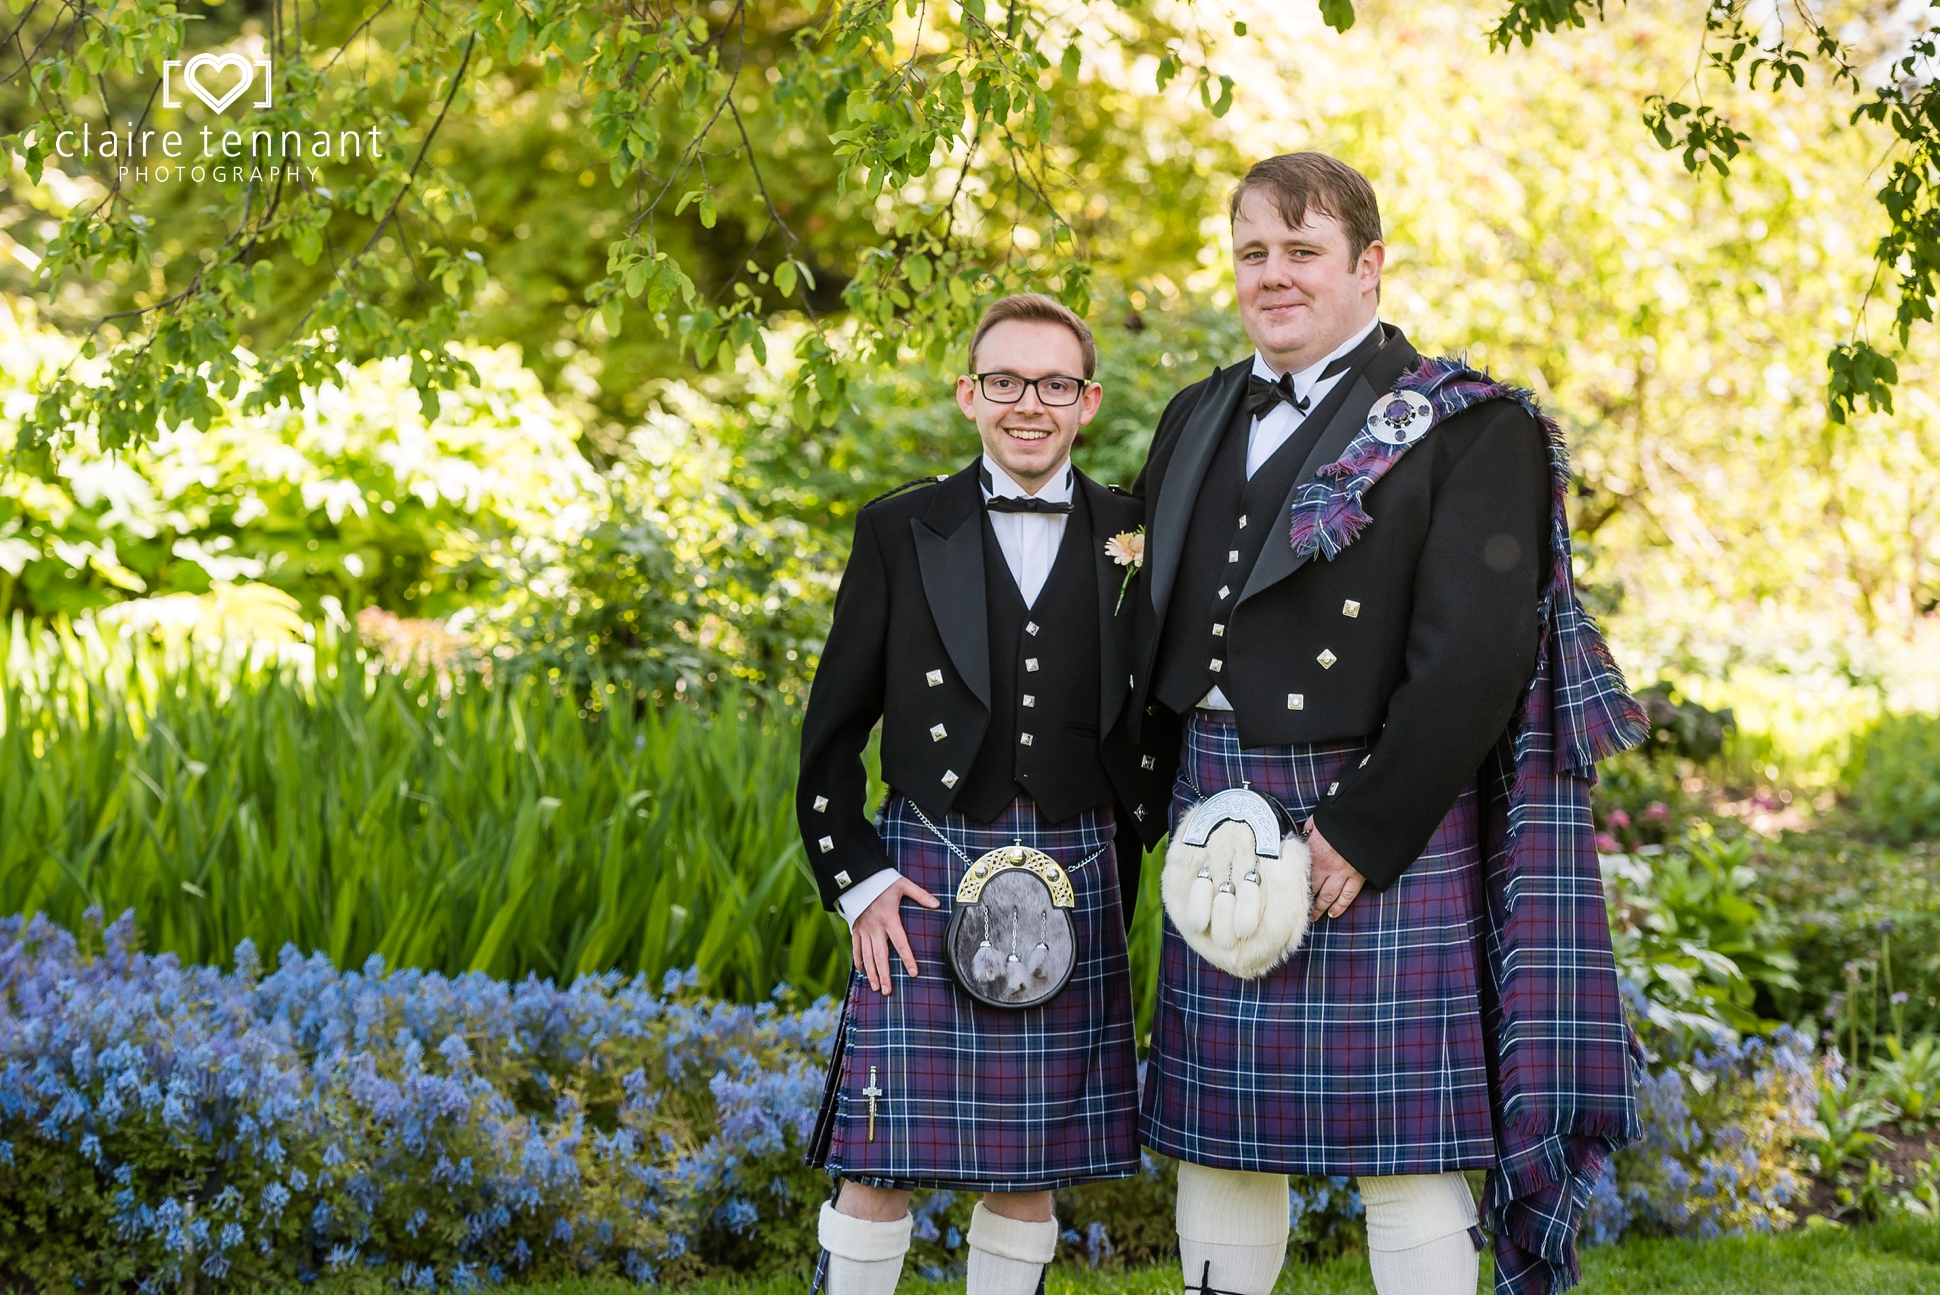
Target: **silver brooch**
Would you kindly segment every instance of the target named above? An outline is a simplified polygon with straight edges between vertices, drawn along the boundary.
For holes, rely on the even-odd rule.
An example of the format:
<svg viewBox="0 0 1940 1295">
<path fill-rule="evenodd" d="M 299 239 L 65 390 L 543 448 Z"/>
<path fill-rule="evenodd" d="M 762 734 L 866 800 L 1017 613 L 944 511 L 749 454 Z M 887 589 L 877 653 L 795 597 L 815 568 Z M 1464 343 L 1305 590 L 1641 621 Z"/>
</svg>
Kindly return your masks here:
<svg viewBox="0 0 1940 1295">
<path fill-rule="evenodd" d="M 1382 443 L 1394 446 L 1409 446 L 1423 436 L 1433 424 L 1433 408 L 1427 399 L 1416 392 L 1397 390 L 1379 398 L 1369 412 L 1366 422 L 1367 430 Z"/>
</svg>

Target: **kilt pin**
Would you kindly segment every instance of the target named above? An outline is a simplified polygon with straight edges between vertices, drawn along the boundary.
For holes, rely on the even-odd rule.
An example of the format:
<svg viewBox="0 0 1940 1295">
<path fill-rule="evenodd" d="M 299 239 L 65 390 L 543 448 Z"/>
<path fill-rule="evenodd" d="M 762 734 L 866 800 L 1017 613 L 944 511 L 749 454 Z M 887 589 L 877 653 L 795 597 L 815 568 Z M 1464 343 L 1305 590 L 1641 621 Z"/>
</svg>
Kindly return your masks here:
<svg viewBox="0 0 1940 1295">
<path fill-rule="evenodd" d="M 1254 1172 L 1347 1175 L 1429 1174 L 1491 1166 L 1496 1158 L 1482 990 L 1488 974 L 1479 795 L 1473 779 L 1434 833 L 1422 855 L 1386 893 L 1365 889 L 1341 917 L 1317 921 L 1294 956 L 1256 981 L 1239 980 L 1212 966 L 1189 948 L 1168 919 L 1165 924 L 1156 1009 L 1142 1104 L 1142 1141 L 1154 1150 L 1201 1166 Z M 1274 796 L 1301 822 L 1363 757 L 1369 744 L 1357 741 L 1240 748 L 1232 714 L 1197 710 L 1186 724 L 1171 813 L 1174 826 L 1200 797 L 1245 783 Z"/>
<path fill-rule="evenodd" d="M 944 943 L 964 865 L 921 820 L 907 798 L 891 790 L 878 815 L 877 828 L 894 866 L 941 901 L 936 911 L 905 902 L 900 913 L 922 975 L 912 979 L 892 952 L 892 995 L 875 994 L 861 973 L 852 972 L 808 1163 L 866 1185 L 1008 1192 L 1038 1191 L 1134 1174 L 1139 1166 L 1137 1071 L 1129 975 L 1110 807 L 1083 811 L 1057 824 L 1046 823 L 1030 798 L 1020 797 L 991 823 L 978 824 L 955 812 L 931 821 L 969 858 L 1014 842 L 1046 852 L 1072 875 L 1078 960 L 1067 987 L 1047 1004 L 1022 1010 L 993 1008 L 976 1002 L 957 986 L 944 966 Z"/>
</svg>

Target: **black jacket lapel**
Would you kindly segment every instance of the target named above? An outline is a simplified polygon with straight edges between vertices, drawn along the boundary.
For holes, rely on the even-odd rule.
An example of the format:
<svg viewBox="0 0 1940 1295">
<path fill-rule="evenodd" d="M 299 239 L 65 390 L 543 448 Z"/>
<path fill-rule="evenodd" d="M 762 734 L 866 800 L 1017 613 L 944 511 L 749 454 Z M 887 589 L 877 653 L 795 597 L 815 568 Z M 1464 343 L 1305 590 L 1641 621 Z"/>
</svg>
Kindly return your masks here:
<svg viewBox="0 0 1940 1295">
<path fill-rule="evenodd" d="M 1126 571 L 1107 555 L 1104 543 L 1115 534 L 1133 531 L 1138 525 L 1139 504 L 1133 499 L 1116 496 L 1081 473 L 1077 476 L 1090 516 L 1091 540 L 1098 590 L 1100 708 L 1099 713 L 1100 734 L 1110 733 L 1129 687 L 1129 664 L 1123 649 L 1123 634 L 1115 628 L 1119 617 L 1132 617 L 1131 597 L 1136 596 L 1136 589 L 1128 593 L 1124 607 L 1117 606 Z"/>
<path fill-rule="evenodd" d="M 1389 390 L 1395 380 L 1414 366 L 1419 356 L 1398 329 L 1383 324 L 1386 340 L 1354 377 L 1344 399 L 1335 404 L 1325 430 L 1308 455 L 1272 523 L 1276 529 L 1267 538 L 1235 606 L 1288 576 L 1307 560 L 1294 554 L 1288 533 L 1293 502 L 1300 488 L 1312 480 L 1321 468 L 1337 460 L 1365 424 L 1368 412 L 1379 394 Z"/>
<path fill-rule="evenodd" d="M 990 705 L 989 648 L 983 553 L 981 492 L 974 464 L 946 480 L 921 518 L 910 520 L 927 604 L 955 668 L 987 711 Z"/>
<path fill-rule="evenodd" d="M 1212 456 L 1245 391 L 1251 364 L 1250 358 L 1220 373 L 1201 397 L 1181 433 L 1161 483 L 1154 511 L 1145 572 L 1152 604 L 1162 625 L 1191 514 Z"/>
</svg>

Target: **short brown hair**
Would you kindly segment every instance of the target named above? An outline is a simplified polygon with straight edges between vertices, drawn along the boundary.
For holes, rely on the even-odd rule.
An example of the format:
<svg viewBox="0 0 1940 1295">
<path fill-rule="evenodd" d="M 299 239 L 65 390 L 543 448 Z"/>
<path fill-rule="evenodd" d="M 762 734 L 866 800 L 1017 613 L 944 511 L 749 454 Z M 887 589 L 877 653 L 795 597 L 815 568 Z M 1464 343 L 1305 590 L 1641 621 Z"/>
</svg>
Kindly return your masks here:
<svg viewBox="0 0 1940 1295">
<path fill-rule="evenodd" d="M 976 353 L 979 345 L 987 333 L 998 324 L 1015 321 L 1054 323 L 1066 328 L 1078 339 L 1083 359 L 1083 377 L 1088 380 L 1094 377 L 1097 360 L 1096 345 L 1090 329 L 1076 313 L 1050 297 L 1035 293 L 1020 293 L 999 298 L 987 308 L 973 333 L 969 348 L 970 370 L 977 371 Z"/>
<path fill-rule="evenodd" d="M 1371 183 L 1359 171 L 1332 157 L 1315 151 L 1278 155 L 1255 163 L 1233 191 L 1229 206 L 1229 217 L 1236 220 L 1243 198 L 1255 188 L 1266 191 L 1289 228 L 1299 228 L 1311 208 L 1340 222 L 1347 236 L 1350 261 L 1357 261 L 1370 243 L 1383 240 L 1377 199 Z"/>
</svg>

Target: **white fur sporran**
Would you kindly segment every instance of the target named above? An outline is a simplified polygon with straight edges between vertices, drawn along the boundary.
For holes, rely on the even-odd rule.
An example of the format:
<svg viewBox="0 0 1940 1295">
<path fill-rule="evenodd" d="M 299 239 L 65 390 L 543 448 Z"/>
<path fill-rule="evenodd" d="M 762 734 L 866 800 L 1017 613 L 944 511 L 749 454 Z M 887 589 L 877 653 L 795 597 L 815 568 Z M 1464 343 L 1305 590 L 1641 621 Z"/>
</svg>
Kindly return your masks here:
<svg viewBox="0 0 1940 1295">
<path fill-rule="evenodd" d="M 1160 880 L 1164 909 L 1188 945 L 1206 961 L 1239 979 L 1258 979 L 1297 951 L 1307 930 L 1311 901 L 1311 854 L 1283 808 L 1267 795 L 1244 787 L 1220 792 L 1193 806 L 1172 836 Z"/>
</svg>

